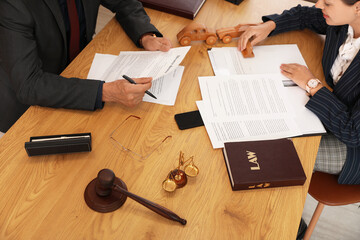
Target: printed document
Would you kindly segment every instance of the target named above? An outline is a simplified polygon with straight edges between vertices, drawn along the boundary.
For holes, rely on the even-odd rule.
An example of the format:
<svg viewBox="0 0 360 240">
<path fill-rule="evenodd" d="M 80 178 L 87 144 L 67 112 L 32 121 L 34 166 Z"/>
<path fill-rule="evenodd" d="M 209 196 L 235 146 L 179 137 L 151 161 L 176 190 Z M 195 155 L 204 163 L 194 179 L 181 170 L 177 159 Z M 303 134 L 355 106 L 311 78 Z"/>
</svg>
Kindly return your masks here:
<svg viewBox="0 0 360 240">
<path fill-rule="evenodd" d="M 88 74 L 88 79 L 102 80 L 106 82 L 111 82 L 119 79 L 123 79 L 122 75 L 126 75 L 132 78 L 147 77 L 153 77 L 152 87 L 148 90 L 158 98 L 154 99 L 146 95 L 144 96 L 143 101 L 157 103 L 167 105 L 174 105 L 184 69 L 185 68 L 179 65 L 186 55 L 190 48 L 190 46 L 186 47 L 172 48 L 168 52 L 152 51 L 144 51 L 122 52 L 118 55 L 102 54 L 95 54 L 90 70 Z"/>
<path fill-rule="evenodd" d="M 254 46 L 253 50 L 255 57 L 251 58 L 244 58 L 239 50 L 235 47 L 212 48 L 208 53 L 212 66 L 215 75 L 217 75 L 255 74 L 280 73 L 280 65 L 284 63 L 297 63 L 305 66 L 306 64 L 296 44 L 287 44 L 283 45 L 274 45 Z"/>
<path fill-rule="evenodd" d="M 175 105 L 176 98 L 179 88 L 184 69 L 184 66 L 179 66 L 167 74 L 157 79 L 152 81 L 152 87 L 148 90 L 158 98 L 156 99 L 155 99 L 151 97 L 146 94 L 144 96 L 143 101 L 155 103 L 172 106 Z"/>
<path fill-rule="evenodd" d="M 304 135 L 327 133 L 321 122 L 316 115 L 306 108 L 305 105 L 309 99 L 304 90 L 299 87 L 289 79 L 280 74 L 280 65 L 284 63 L 296 63 L 307 66 L 296 44 L 285 44 L 283 45 L 276 45 L 254 46 L 253 50 L 255 57 L 253 58 L 243 58 L 241 52 L 235 47 L 212 48 L 212 50 L 208 52 L 211 62 L 213 70 L 216 76 L 223 75 L 248 74 L 279 74 L 278 78 L 282 79 L 287 97 L 287 101 L 289 101 L 296 116 L 295 118 L 298 125 Z"/>
<path fill-rule="evenodd" d="M 199 77 L 199 84 L 203 101 L 198 101 L 197 105 L 204 122 L 207 132 L 214 148 L 222 148 L 224 142 L 245 141 L 266 140 L 290 137 L 303 135 L 304 134 L 297 120 L 298 113 L 294 108 L 293 101 L 289 99 L 288 93 L 282 82 L 283 77 L 279 74 L 252 74 L 244 75 L 237 75 L 206 77 Z M 309 133 L 308 128 L 304 133 Z M 320 127 L 324 130 L 320 121 Z M 315 120 L 319 121 L 316 117 Z"/>
</svg>

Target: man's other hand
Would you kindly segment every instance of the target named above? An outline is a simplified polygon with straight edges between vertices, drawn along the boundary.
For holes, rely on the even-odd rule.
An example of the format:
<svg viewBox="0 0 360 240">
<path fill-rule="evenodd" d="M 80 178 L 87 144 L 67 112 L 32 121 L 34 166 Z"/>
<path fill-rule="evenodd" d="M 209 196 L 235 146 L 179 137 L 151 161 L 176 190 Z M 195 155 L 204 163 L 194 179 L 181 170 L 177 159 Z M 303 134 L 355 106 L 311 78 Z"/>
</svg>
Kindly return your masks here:
<svg viewBox="0 0 360 240">
<path fill-rule="evenodd" d="M 151 35 L 144 35 L 141 40 L 142 46 L 143 46 L 145 50 L 152 51 L 161 51 L 165 52 L 169 51 L 172 46 L 170 41 L 168 38 L 164 37 L 158 37 Z"/>
</svg>

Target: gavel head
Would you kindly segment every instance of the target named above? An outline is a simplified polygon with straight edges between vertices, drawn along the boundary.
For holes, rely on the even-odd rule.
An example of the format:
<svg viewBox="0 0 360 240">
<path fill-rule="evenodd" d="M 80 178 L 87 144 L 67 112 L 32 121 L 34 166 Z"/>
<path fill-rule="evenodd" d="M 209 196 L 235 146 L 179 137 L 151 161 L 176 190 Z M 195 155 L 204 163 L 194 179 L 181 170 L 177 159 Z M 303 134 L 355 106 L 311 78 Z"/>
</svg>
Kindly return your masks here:
<svg viewBox="0 0 360 240">
<path fill-rule="evenodd" d="M 115 176 L 114 172 L 112 170 L 108 169 L 101 169 L 103 170 L 99 171 L 96 182 L 95 187 L 96 194 L 101 197 L 105 197 L 110 195 L 112 192 L 112 188 L 114 184 Z"/>
<path fill-rule="evenodd" d="M 126 184 L 120 179 L 116 177 L 113 171 L 109 169 L 102 169 L 98 174 L 98 176 L 89 183 L 86 188 L 84 193 L 84 197 L 85 201 L 90 208 L 98 212 L 103 212 L 101 213 L 109 212 L 113 211 L 119 208 L 126 202 L 127 196 L 118 192 L 113 191 L 113 186 L 118 185 L 123 189 L 127 190 Z"/>
</svg>

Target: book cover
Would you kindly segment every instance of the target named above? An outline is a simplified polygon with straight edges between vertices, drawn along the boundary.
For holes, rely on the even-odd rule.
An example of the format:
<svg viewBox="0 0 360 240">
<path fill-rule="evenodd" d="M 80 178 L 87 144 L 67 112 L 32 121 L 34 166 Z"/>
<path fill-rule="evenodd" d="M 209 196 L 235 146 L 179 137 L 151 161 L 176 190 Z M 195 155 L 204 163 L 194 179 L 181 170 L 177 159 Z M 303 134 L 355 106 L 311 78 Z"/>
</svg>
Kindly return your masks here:
<svg viewBox="0 0 360 240">
<path fill-rule="evenodd" d="M 146 7 L 161 11 L 180 16 L 191 19 L 194 19 L 200 9 L 206 0 L 140 0 L 141 3 L 142 1 L 143 6 Z"/>
<path fill-rule="evenodd" d="M 279 139 L 277 140 L 254 141 L 244 142 L 235 142 L 225 143 L 223 151 L 225 160 L 231 184 L 233 190 L 239 190 L 254 189 L 286 186 L 303 185 L 307 179 L 303 169 L 295 148 L 291 140 L 289 139 Z"/>
</svg>

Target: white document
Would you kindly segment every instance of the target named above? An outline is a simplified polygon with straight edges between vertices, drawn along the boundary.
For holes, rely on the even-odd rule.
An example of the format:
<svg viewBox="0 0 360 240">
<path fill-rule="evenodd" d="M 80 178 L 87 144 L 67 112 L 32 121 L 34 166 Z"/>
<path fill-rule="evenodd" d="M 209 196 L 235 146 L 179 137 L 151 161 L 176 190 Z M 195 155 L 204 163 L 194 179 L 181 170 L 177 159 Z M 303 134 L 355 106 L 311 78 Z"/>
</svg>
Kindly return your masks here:
<svg viewBox="0 0 360 240">
<path fill-rule="evenodd" d="M 323 125 L 319 119 L 315 114 L 305 107 L 306 103 L 308 102 L 309 98 L 304 90 L 296 86 L 286 87 L 285 91 L 287 95 L 287 100 L 295 116 L 295 120 L 303 136 L 304 135 L 325 134 L 326 130 Z"/>
<path fill-rule="evenodd" d="M 203 101 L 210 102 L 212 117 L 240 117 L 249 116 L 251 117 L 263 115 L 269 116 L 270 115 L 289 114 L 291 111 L 286 98 L 285 88 L 283 87 L 281 79 L 278 74 L 253 74 L 249 75 L 234 75 L 226 76 L 204 77 L 199 77 L 199 83 Z"/>
<path fill-rule="evenodd" d="M 207 132 L 212 144 L 213 148 L 224 148 L 224 142 L 237 142 L 246 141 L 267 140 L 291 137 L 295 134 L 296 136 L 296 130 L 288 128 L 293 125 L 294 127 L 292 119 L 284 117 L 276 118 L 277 117 L 272 118 L 270 117 L 262 119 L 236 118 L 223 120 L 219 119 L 211 119 L 211 117 L 207 116 L 206 107 L 206 103 L 203 101 L 197 101 L 197 106 L 201 114 Z"/>
<path fill-rule="evenodd" d="M 144 77 L 153 77 L 152 87 L 148 90 L 158 98 L 156 99 L 152 98 L 146 94 L 144 96 L 143 101 L 156 103 L 166 105 L 174 105 L 184 69 L 184 67 L 179 65 L 191 47 L 171 48 L 169 52 L 149 51 L 122 52 L 118 55 L 100 54 L 95 54 L 90 70 L 88 74 L 88 79 L 102 80 L 106 82 L 111 82 L 119 79 L 123 79 L 122 75 L 127 75 L 133 78 Z"/>
<path fill-rule="evenodd" d="M 96 53 L 92 62 L 92 64 L 87 77 L 88 79 L 101 80 L 107 82 L 103 77 L 104 74 L 106 70 L 115 60 L 118 56 L 117 55 L 103 54 Z M 123 79 L 123 77 L 120 78 Z"/>
<path fill-rule="evenodd" d="M 146 94 L 144 96 L 143 101 L 148 102 L 156 103 L 166 105 L 172 106 L 176 104 L 175 103 L 180 84 L 184 69 L 184 66 L 178 66 L 177 68 L 169 73 L 168 74 L 156 79 L 156 81 L 154 81 L 153 80 L 151 88 L 148 90 L 158 98 L 156 99 L 155 99 L 151 97 Z"/>
<path fill-rule="evenodd" d="M 171 72 L 179 65 L 186 55 L 190 48 L 190 46 L 186 47 L 172 48 L 168 52 L 152 51 L 131 51 L 121 52 L 118 56 L 110 55 L 96 54 L 91 67 L 88 78 L 105 80 L 107 82 L 118 80 L 123 78 L 122 75 L 127 75 L 132 78 L 147 77 L 151 77 L 155 80 Z"/>
<path fill-rule="evenodd" d="M 313 134 L 318 134 L 327 133 L 321 122 L 316 115 L 306 108 L 305 105 L 309 99 L 304 90 L 303 90 L 291 81 L 291 80 L 280 74 L 280 65 L 284 63 L 296 63 L 307 66 L 296 44 L 287 44 L 285 45 L 277 45 L 255 46 L 253 49 L 255 56 L 254 58 L 243 58 L 241 52 L 234 47 L 212 48 L 212 50 L 208 52 L 214 72 L 216 76 L 222 75 L 243 74 L 279 74 L 278 78 L 282 79 L 283 83 L 287 88 L 285 90 L 288 97 L 287 99 L 290 103 L 293 111 L 296 116 L 296 121 L 301 131 L 304 135 Z"/>
<path fill-rule="evenodd" d="M 244 58 L 239 50 L 235 47 L 212 48 L 208 53 L 215 75 L 228 75 L 245 74 L 280 73 L 280 65 L 284 63 L 297 63 L 305 66 L 306 64 L 296 44 L 287 44 L 285 45 L 276 45 L 254 46 L 253 50 L 255 57 L 253 58 Z"/>
<path fill-rule="evenodd" d="M 275 139 L 301 135 L 302 134 L 297 125 L 291 107 L 288 103 L 285 88 L 278 74 L 240 75 L 205 77 L 199 77 L 199 82 L 203 101 L 198 101 L 197 105 L 214 148 L 222 148 L 224 142 L 247 141 Z"/>
</svg>

